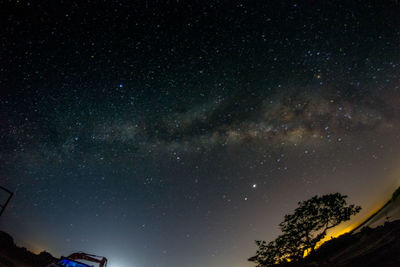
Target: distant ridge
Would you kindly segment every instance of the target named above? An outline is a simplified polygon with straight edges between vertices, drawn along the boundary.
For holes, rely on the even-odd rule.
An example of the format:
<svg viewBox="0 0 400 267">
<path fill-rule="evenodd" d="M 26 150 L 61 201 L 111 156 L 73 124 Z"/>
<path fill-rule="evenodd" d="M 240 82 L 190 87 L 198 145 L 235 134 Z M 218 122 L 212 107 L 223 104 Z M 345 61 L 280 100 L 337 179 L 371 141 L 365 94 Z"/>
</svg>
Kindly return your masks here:
<svg viewBox="0 0 400 267">
<path fill-rule="evenodd" d="M 381 208 L 369 217 L 363 222 L 351 231 L 349 232 L 352 233 L 353 233 L 365 226 L 374 218 L 380 213 L 387 207 L 389 206 L 389 204 L 393 203 L 399 198 L 400 194 L 400 187 L 398 187 L 394 192 L 392 195 L 391 199 L 384 204 Z"/>
</svg>

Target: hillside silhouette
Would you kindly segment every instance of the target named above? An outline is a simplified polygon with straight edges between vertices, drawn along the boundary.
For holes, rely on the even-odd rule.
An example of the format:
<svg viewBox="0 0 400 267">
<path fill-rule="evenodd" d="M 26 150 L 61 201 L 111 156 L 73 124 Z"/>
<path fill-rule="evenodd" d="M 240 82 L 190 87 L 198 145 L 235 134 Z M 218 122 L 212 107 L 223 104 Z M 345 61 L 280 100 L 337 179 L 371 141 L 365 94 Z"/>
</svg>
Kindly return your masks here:
<svg viewBox="0 0 400 267">
<path fill-rule="evenodd" d="M 45 267 L 56 260 L 50 253 L 46 252 L 42 252 L 38 255 L 31 252 L 25 248 L 16 246 L 12 237 L 8 234 L 0 230 L 0 267 L 18 267 L 22 266 L 27 267 Z"/>
<path fill-rule="evenodd" d="M 323 243 L 320 247 L 305 258 L 298 262 L 291 262 L 273 265 L 276 266 L 286 266 L 290 267 L 305 266 L 340 266 L 344 267 L 363 266 L 400 266 L 400 186 L 392 195 L 391 199 L 386 202 L 380 209 L 368 218 L 352 231 Z"/>
<path fill-rule="evenodd" d="M 375 228 L 364 227 L 359 233 L 348 233 L 332 239 L 326 242 L 317 250 L 306 258 L 301 262 L 280 264 L 274 265 L 283 267 L 314 266 L 339 266 L 344 267 L 371 266 L 400 266 L 400 219 L 392 222 L 387 222 L 383 225 Z"/>
</svg>

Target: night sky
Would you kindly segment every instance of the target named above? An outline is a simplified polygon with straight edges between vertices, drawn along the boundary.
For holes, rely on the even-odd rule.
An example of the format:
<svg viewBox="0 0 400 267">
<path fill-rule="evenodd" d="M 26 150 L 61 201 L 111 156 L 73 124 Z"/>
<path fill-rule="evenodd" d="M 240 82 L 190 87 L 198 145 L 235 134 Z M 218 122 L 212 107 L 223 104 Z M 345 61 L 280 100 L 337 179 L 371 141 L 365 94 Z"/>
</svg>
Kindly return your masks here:
<svg viewBox="0 0 400 267">
<path fill-rule="evenodd" d="M 385 201 L 400 184 L 400 10 L 394 1 L 184 1 L 38 1 L 10 0 L 0 6 L 0 184 L 16 193 L 0 221 L 0 227 L 14 236 L 16 243 L 37 252 L 47 250 L 57 257 L 79 251 L 106 256 L 110 267 L 241 267 L 254 266 L 246 260 L 256 252 L 255 239 L 272 240 L 279 234 L 278 223 L 297 206 L 297 202 L 318 194 L 338 192 L 349 195 L 348 201 L 363 207 L 363 211 L 342 229 L 364 218 Z"/>
</svg>

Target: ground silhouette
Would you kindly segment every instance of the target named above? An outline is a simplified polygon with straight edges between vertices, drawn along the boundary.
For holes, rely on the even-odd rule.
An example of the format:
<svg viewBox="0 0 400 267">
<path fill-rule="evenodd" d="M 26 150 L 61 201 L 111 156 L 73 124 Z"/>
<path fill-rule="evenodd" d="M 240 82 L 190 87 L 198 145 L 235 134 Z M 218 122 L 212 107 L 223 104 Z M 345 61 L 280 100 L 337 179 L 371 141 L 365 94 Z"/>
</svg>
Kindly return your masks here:
<svg viewBox="0 0 400 267">
<path fill-rule="evenodd" d="M 25 248 L 16 246 L 12 237 L 8 234 L 0 230 L 0 267 L 18 267 L 22 266 L 27 267 L 45 267 L 56 260 L 50 253 L 46 252 L 42 252 L 38 255 L 33 253 L 29 251 Z"/>
<path fill-rule="evenodd" d="M 359 233 L 347 233 L 324 243 L 320 248 L 310 255 L 299 262 L 293 263 L 288 263 L 273 265 L 279 267 L 321 266 L 354 267 L 374 267 L 378 266 L 383 267 L 396 266 L 400 266 L 400 219 L 392 222 L 387 222 L 383 225 L 375 228 L 364 227 Z"/>
<path fill-rule="evenodd" d="M 281 230 L 283 234 L 279 236 L 274 240 L 268 243 L 265 241 L 257 240 L 256 242 L 258 249 L 255 255 L 248 260 L 255 263 L 257 267 L 261 267 L 270 266 L 278 263 L 298 261 L 302 260 L 306 253 L 312 253 L 319 242 L 325 238 L 328 230 L 338 225 L 342 222 L 349 220 L 351 216 L 359 212 L 361 208 L 360 206 L 350 205 L 346 203 L 347 196 L 336 193 L 319 196 L 315 196 L 305 201 L 299 202 L 298 206 L 292 214 L 285 215 L 284 221 L 279 224 Z"/>
</svg>

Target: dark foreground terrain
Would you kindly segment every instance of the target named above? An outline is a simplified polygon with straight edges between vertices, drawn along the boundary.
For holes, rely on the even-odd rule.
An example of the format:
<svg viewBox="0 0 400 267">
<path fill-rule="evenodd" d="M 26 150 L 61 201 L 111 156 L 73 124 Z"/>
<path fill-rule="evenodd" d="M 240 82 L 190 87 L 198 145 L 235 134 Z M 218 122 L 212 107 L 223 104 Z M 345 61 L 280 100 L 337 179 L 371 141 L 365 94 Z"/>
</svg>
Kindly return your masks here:
<svg viewBox="0 0 400 267">
<path fill-rule="evenodd" d="M 301 266 L 353 266 L 377 266 L 381 267 L 386 266 L 400 266 L 400 219 L 392 222 L 387 222 L 383 225 L 375 228 L 364 227 L 360 232 L 351 234 L 349 233 L 330 240 L 325 243 L 313 254 L 308 257 L 301 263 L 289 263 L 277 265 L 290 267 Z"/>
<path fill-rule="evenodd" d="M 43 267 L 56 260 L 52 255 L 46 252 L 42 252 L 38 255 L 35 254 L 29 251 L 25 248 L 23 248 L 16 246 L 11 236 L 4 232 L 0 231 L 0 267 Z"/>
</svg>

